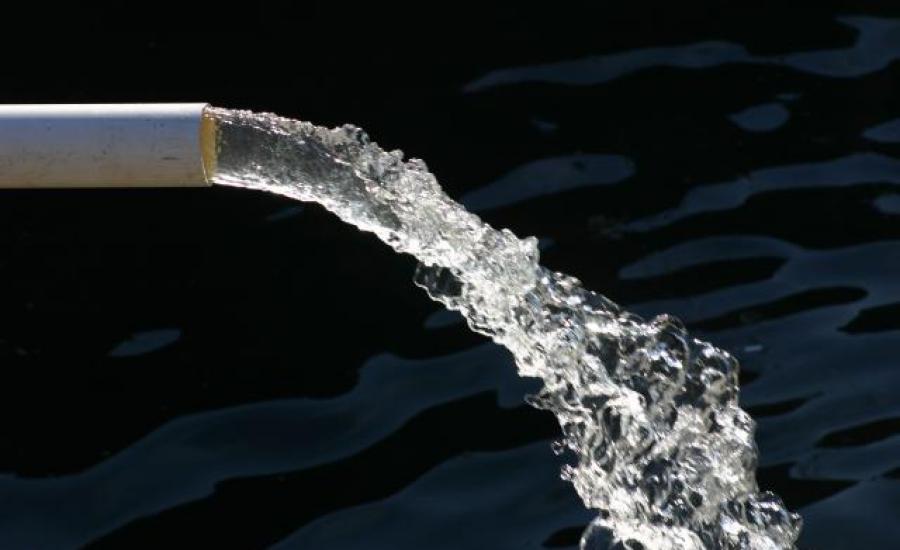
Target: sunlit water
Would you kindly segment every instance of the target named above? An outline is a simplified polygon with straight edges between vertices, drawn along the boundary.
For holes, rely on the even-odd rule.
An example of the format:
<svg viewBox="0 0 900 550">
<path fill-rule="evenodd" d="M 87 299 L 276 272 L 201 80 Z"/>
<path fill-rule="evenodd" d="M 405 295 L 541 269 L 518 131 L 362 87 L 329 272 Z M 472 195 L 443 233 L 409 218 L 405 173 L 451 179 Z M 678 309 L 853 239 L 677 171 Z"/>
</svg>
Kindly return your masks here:
<svg viewBox="0 0 900 550">
<path fill-rule="evenodd" d="M 571 481 L 585 505 L 599 513 L 582 538 L 582 548 L 593 548 L 612 540 L 632 548 L 792 548 L 800 530 L 800 517 L 787 511 L 776 495 L 758 490 L 755 475 L 757 461 L 753 419 L 738 407 L 737 362 L 729 353 L 690 337 L 678 320 L 663 314 L 647 321 L 626 311 L 599 294 L 583 288 L 578 279 L 540 267 L 536 238 L 520 239 L 508 230 L 495 230 L 447 196 L 421 160 L 404 161 L 401 151 L 384 152 L 361 130 L 352 126 L 330 129 L 266 114 L 212 108 L 209 112 L 219 126 L 215 183 L 270 191 L 300 200 L 320 203 L 344 221 L 371 232 L 399 252 L 411 254 L 420 261 L 415 281 L 433 298 L 462 313 L 473 330 L 486 335 L 512 352 L 521 376 L 541 378 L 544 387 L 529 402 L 556 415 L 563 432 L 556 451 L 572 456 L 562 475 Z"/>
<path fill-rule="evenodd" d="M 593 517 L 560 473 L 548 440 L 557 432 L 551 414 L 519 406 L 537 379 L 521 378 L 502 347 L 472 339 L 456 313 L 429 311 L 422 297 L 405 289 L 407 259 L 396 258 L 313 207 L 263 194 L 222 188 L 201 193 L 74 193 L 64 200 L 10 192 L 0 203 L 4 232 L 6 420 L 0 498 L 0 547 L 7 549 L 196 546 L 342 549 L 570 548 Z M 359 74 L 344 75 L 355 101 L 334 101 L 331 88 L 305 87 L 308 78 L 331 81 L 332 74 L 300 72 L 305 99 L 296 98 L 279 79 L 254 86 L 255 97 L 238 85 L 228 103 L 288 105 L 316 120 L 363 120 L 383 141 L 420 150 L 454 197 L 496 226 L 540 236 L 541 262 L 578 275 L 646 318 L 673 312 L 696 334 L 741 358 L 741 405 L 758 421 L 759 486 L 774 490 L 803 515 L 800 549 L 891 548 L 900 537 L 900 406 L 896 358 L 900 343 L 900 162 L 900 109 L 891 94 L 900 50 L 897 20 L 822 7 L 734 14 L 709 26 L 702 18 L 675 36 L 604 17 L 591 17 L 589 42 L 549 52 L 548 45 L 570 31 L 566 22 L 553 34 L 541 11 L 534 36 L 501 56 L 474 49 L 461 57 L 466 71 L 403 72 L 359 95 Z M 397 102 L 409 88 L 428 106 Z M 409 297 L 394 309 L 387 295 Z M 350 331 L 322 338 L 342 325 Z"/>
</svg>

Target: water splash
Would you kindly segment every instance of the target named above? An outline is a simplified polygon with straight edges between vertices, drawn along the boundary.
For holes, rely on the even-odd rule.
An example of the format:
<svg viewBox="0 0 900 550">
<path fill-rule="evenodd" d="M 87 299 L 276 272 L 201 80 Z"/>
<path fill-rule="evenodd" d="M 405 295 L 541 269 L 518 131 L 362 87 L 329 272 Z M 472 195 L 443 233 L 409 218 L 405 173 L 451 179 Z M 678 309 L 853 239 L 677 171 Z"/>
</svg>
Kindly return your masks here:
<svg viewBox="0 0 900 550">
<path fill-rule="evenodd" d="M 218 124 L 216 183 L 270 191 L 300 200 L 320 203 L 345 221 L 373 233 L 397 251 L 411 254 L 421 261 L 414 279 L 432 298 L 463 314 L 471 328 L 511 350 L 521 375 L 543 379 L 543 389 L 528 401 L 557 415 L 563 434 L 555 449 L 572 457 L 562 476 L 571 481 L 586 506 L 600 512 L 582 537 L 582 548 L 727 549 L 792 549 L 802 526 L 799 516 L 788 512 L 775 494 L 758 491 L 755 475 L 757 458 L 752 419 L 737 406 L 737 362 L 730 354 L 690 337 L 677 319 L 664 315 L 646 321 L 582 286 L 578 279 L 541 267 L 535 238 L 518 239 L 510 230 L 495 230 L 447 196 L 421 160 L 403 160 L 402 151 L 383 151 L 359 129 L 351 126 L 329 129 L 271 115 L 211 108 L 208 113 Z"/>
</svg>

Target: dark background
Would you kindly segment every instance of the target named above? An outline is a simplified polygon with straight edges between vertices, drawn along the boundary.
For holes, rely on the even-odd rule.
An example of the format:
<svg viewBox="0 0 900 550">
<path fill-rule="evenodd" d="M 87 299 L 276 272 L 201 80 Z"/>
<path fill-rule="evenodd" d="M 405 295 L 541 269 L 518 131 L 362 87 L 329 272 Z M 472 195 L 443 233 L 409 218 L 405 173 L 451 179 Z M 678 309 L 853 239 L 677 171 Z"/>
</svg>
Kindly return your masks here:
<svg viewBox="0 0 900 550">
<path fill-rule="evenodd" d="M 742 286 L 773 280 L 789 259 L 766 254 L 707 261 L 639 281 L 621 276 L 622 268 L 670 247 L 722 235 L 757 235 L 820 253 L 898 239 L 897 215 L 872 206 L 900 181 L 900 171 L 871 169 L 870 156 L 849 168 L 829 168 L 829 161 L 858 153 L 894 156 L 899 145 L 863 138 L 865 130 L 900 116 L 900 67 L 891 56 L 900 28 L 861 48 L 857 31 L 835 18 L 861 14 L 889 22 L 900 14 L 891 2 L 710 3 L 706 2 L 388 5 L 383 3 L 267 2 L 211 9 L 164 5 L 68 6 L 6 13 L 1 103 L 187 101 L 273 112 L 326 125 L 357 123 L 381 144 L 425 159 L 451 196 L 459 197 L 537 159 L 593 154 L 620 155 L 634 163 L 635 175 L 617 183 L 546 195 L 481 212 L 492 225 L 551 239 L 543 262 L 642 312 L 683 314 L 698 335 L 732 349 L 744 360 L 746 385 L 793 361 L 790 354 L 746 360 L 739 352 L 750 344 L 733 330 L 837 305 L 855 308 L 851 322 L 838 327 L 847 341 L 875 333 L 880 339 L 865 357 L 849 351 L 821 364 L 843 400 L 828 401 L 829 387 L 804 393 L 805 378 L 786 378 L 776 393 L 758 390 L 748 408 L 762 424 L 760 486 L 777 491 L 792 509 L 825 505 L 807 519 L 804 548 L 845 548 L 852 539 L 886 549 L 900 519 L 896 455 L 861 451 L 897 438 L 900 402 L 878 393 L 893 384 L 900 322 L 893 256 L 860 256 L 850 283 L 821 283 L 841 260 L 808 265 L 796 290 L 745 302 L 713 317 L 692 319 L 692 297 L 730 288 L 738 304 Z M 17 512 L 0 519 L 0 539 L 15 548 L 266 548 L 336 511 L 389 498 L 454 457 L 505 451 L 556 437 L 555 420 L 519 403 L 528 386 L 504 405 L 487 389 L 394 415 L 398 425 L 366 446 L 337 458 L 293 468 L 253 466 L 289 458 L 260 452 L 256 439 L 273 421 L 225 426 L 210 460 L 241 461 L 240 475 L 222 475 L 197 495 L 174 481 L 154 489 L 171 496 L 164 510 L 142 510 L 143 491 L 85 475 L 119 456 L 135 480 L 176 469 L 193 448 L 162 442 L 145 461 L 139 441 L 177 419 L 278 400 L 337 399 L 353 390 L 368 359 L 381 353 L 422 361 L 478 349 L 512 372 L 507 359 L 459 324 L 423 329 L 424 320 L 439 308 L 410 283 L 414 263 L 312 205 L 298 210 L 283 198 L 234 189 L 195 190 L 4 191 L 0 196 L 0 422 L 0 506 Z M 643 69 L 595 83 L 521 82 L 474 91 L 464 88 L 492 71 L 710 41 L 738 44 L 765 63 L 715 61 L 701 68 L 673 67 L 665 50 Z M 366 515 L 378 536 L 347 523 L 345 547 L 389 548 L 458 547 L 540 548 L 573 546 L 589 516 L 562 519 L 536 545 L 511 541 L 523 527 L 503 508 L 477 538 L 459 538 L 466 518 L 388 523 Z M 650 231 L 627 231 L 627 224 L 676 207 L 692 189 L 747 177 L 767 167 L 822 163 L 850 184 L 832 185 L 794 175 L 787 186 Z M 772 131 L 750 131 L 730 117 L 750 106 L 779 103 L 791 117 Z M 794 466 L 822 450 L 847 448 L 846 472 L 801 475 Z M 828 75 L 789 61 L 792 53 L 851 49 Z M 813 446 L 779 455 L 779 438 L 788 438 L 818 429 Z M 485 475 L 482 490 L 500 492 L 513 481 Z M 367 403 L 389 402 L 398 396 L 374 385 Z M 282 427 L 271 439 L 319 437 Z M 843 412 L 876 400 L 878 414 Z M 782 331 L 770 345 L 805 343 Z M 134 338 L 148 342 L 147 351 L 118 347 Z M 813 329 L 829 322 L 813 315 L 797 322 Z M 77 489 L 54 486 L 53 479 L 82 480 Z M 558 466 L 546 442 L 546 465 Z M 875 493 L 848 493 L 875 483 Z M 590 67 L 557 69 L 568 76 Z M 553 188 L 553 171 L 540 175 Z M 789 416 L 811 410 L 795 424 Z"/>
</svg>

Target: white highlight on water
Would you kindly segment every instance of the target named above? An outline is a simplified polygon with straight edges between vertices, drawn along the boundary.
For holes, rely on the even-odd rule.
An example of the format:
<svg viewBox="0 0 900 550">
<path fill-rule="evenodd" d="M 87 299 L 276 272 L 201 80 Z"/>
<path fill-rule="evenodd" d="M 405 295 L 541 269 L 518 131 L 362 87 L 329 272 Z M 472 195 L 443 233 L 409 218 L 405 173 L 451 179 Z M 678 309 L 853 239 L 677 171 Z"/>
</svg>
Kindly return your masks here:
<svg viewBox="0 0 900 550">
<path fill-rule="evenodd" d="M 430 296 L 464 315 L 470 327 L 511 350 L 521 375 L 543 379 L 543 389 L 528 401 L 555 414 L 564 434 L 555 449 L 573 456 L 562 476 L 571 481 L 586 506 L 599 512 L 581 539 L 582 548 L 612 547 L 634 549 L 793 549 L 801 527 L 800 517 L 786 510 L 778 496 L 758 489 L 755 477 L 757 454 L 753 438 L 754 422 L 737 404 L 737 361 L 728 353 L 689 336 L 679 321 L 665 314 L 647 321 L 627 312 L 604 297 L 584 288 L 576 278 L 541 267 L 535 238 L 518 239 L 510 230 L 495 230 L 447 196 L 421 160 L 403 160 L 402 151 L 382 151 L 362 130 L 351 126 L 329 129 L 273 115 L 211 108 L 218 125 L 216 183 L 269 191 L 304 201 L 318 202 L 344 221 L 371 232 L 399 252 L 411 254 L 421 262 L 414 279 Z"/>
</svg>

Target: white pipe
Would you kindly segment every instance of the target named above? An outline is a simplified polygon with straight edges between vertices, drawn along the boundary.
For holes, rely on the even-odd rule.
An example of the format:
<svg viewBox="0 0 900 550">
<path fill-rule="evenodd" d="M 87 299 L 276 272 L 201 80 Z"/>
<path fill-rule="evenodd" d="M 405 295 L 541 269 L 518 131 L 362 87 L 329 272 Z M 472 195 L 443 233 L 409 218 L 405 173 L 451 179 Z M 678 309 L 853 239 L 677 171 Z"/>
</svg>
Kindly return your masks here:
<svg viewBox="0 0 900 550">
<path fill-rule="evenodd" d="M 211 185 L 206 172 L 214 163 L 214 128 L 212 120 L 203 116 L 206 103 L 183 103 L 179 104 L 95 104 L 73 105 L 0 105 L 0 188 L 87 187 L 190 187 Z"/>
</svg>

